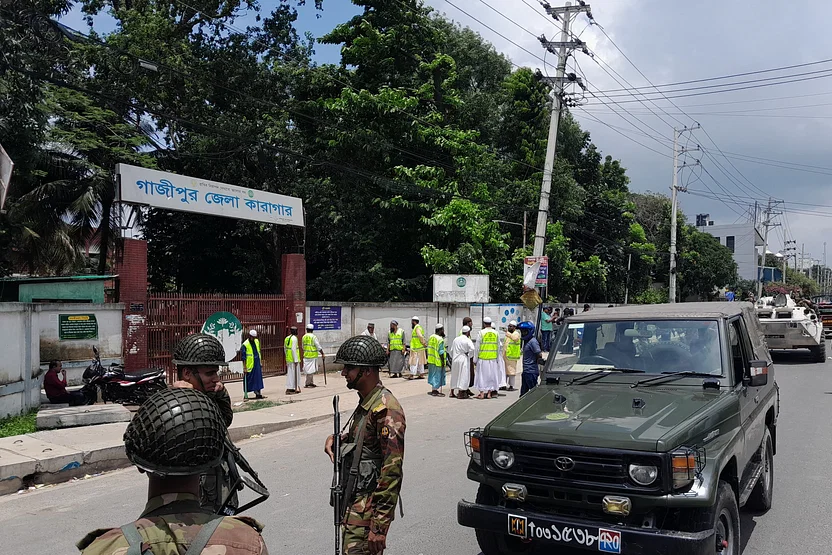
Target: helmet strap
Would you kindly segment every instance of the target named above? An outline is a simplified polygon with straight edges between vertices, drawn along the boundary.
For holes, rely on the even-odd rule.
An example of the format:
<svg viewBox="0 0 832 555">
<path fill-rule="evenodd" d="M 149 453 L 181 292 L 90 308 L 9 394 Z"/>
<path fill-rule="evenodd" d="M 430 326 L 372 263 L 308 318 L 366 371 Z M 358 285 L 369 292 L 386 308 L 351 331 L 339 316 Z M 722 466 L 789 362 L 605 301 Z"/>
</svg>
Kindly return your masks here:
<svg viewBox="0 0 832 555">
<path fill-rule="evenodd" d="M 196 378 L 199 383 L 201 392 L 205 393 L 209 393 L 208 392 L 205 387 L 203 380 L 202 382 L 201 373 L 197 370 L 195 369 L 198 367 L 193 367 L 192 371 L 191 369 L 192 374 L 196 376 Z"/>
<path fill-rule="evenodd" d="M 358 372 L 355 378 L 347 383 L 348 389 L 357 389 L 358 383 L 364 375 L 365 369 L 364 367 L 360 367 Z"/>
</svg>

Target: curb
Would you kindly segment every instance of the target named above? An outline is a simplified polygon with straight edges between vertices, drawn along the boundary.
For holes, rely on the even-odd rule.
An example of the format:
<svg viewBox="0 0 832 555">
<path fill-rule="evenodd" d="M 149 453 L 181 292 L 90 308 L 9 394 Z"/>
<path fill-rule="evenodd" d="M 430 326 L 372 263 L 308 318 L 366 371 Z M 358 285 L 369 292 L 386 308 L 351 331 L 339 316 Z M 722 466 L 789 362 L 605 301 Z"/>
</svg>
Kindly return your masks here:
<svg viewBox="0 0 832 555">
<path fill-rule="evenodd" d="M 132 465 L 126 456 L 123 444 L 89 450 L 37 460 L 0 448 L 0 464 L 10 460 L 7 464 L 0 466 L 0 495 L 9 495 L 36 484 L 52 485 L 65 482 L 90 474 L 127 468 Z M 232 442 L 237 443 L 257 435 L 262 435 L 315 423 L 331 419 L 333 415 L 325 414 L 305 418 L 301 418 L 279 422 L 271 422 L 228 428 Z M 63 446 L 64 450 L 73 451 Z"/>
</svg>

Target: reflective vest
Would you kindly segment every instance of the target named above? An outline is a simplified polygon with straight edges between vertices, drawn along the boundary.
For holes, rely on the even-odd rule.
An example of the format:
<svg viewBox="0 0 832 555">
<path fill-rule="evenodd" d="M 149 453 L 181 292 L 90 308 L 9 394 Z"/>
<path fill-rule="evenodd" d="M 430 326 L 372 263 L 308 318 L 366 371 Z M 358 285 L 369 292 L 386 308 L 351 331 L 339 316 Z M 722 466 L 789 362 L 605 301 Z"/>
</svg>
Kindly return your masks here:
<svg viewBox="0 0 832 555">
<path fill-rule="evenodd" d="M 433 334 L 429 339 L 427 349 L 427 362 L 432 365 L 441 367 L 444 366 L 444 355 L 440 355 L 440 350 L 445 350 L 440 347 L 444 346 L 445 339 L 437 334 Z"/>
<path fill-rule="evenodd" d="M 422 342 L 418 336 L 418 334 L 420 331 L 423 337 L 424 333 L 421 326 L 417 324 L 413 329 L 410 346 L 411 350 L 416 351 L 424 350 L 425 346 Z"/>
<path fill-rule="evenodd" d="M 317 358 L 319 355 L 319 353 L 315 343 L 316 338 L 314 334 L 310 333 L 306 333 L 302 338 L 303 356 L 306 359 Z"/>
<path fill-rule="evenodd" d="M 295 357 L 292 347 L 292 340 L 295 336 L 290 334 L 286 337 L 284 342 L 285 352 L 285 359 L 287 363 L 293 363 L 298 362 Z"/>
<path fill-rule="evenodd" d="M 518 338 L 517 340 L 513 340 L 506 334 L 506 346 L 505 355 L 507 359 L 512 360 L 518 360 L 521 358 L 522 354 L 521 340 Z"/>
<path fill-rule="evenodd" d="M 404 331 L 399 327 L 396 332 L 390 332 L 388 337 L 389 341 L 389 351 L 402 351 L 404 347 Z"/>
<path fill-rule="evenodd" d="M 249 372 L 254 369 L 254 350 L 256 349 L 258 358 L 262 360 L 259 339 L 254 338 L 254 348 L 253 350 L 251 344 L 250 339 L 245 340 L 242 345 L 246 347 L 245 366 L 246 371 Z"/>
<path fill-rule="evenodd" d="M 493 328 L 486 328 L 483 333 L 482 338 L 482 342 L 479 348 L 478 358 L 481 360 L 496 360 L 498 355 L 499 345 L 498 334 Z"/>
</svg>

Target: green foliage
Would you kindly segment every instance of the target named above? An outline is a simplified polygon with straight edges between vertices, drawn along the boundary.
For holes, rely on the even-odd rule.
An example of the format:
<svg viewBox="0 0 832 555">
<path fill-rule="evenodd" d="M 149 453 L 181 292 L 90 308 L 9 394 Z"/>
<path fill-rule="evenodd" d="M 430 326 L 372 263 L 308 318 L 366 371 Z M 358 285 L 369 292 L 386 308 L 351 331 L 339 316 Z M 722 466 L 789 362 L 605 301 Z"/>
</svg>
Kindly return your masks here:
<svg viewBox="0 0 832 555">
<path fill-rule="evenodd" d="M 36 420 L 37 410 L 33 410 L 24 414 L 7 417 L 0 419 L 0 438 L 33 433 L 37 431 Z"/>
<path fill-rule="evenodd" d="M 109 251 L 117 230 L 112 170 L 117 162 L 125 162 L 303 198 L 306 230 L 156 210 L 142 211 L 140 225 L 149 247 L 149 278 L 152 289 L 197 292 L 267 292 L 279 289 L 280 256 L 288 251 L 306 253 L 309 298 L 341 300 L 429 300 L 432 273 L 489 273 L 493 302 L 515 302 L 521 292 L 523 257 L 531 255 L 550 117 L 550 90 L 538 73 L 526 68 L 517 69 L 478 34 L 446 19 L 418 0 L 353 0 L 363 12 L 321 37 L 320 42 L 341 46 L 340 65 L 312 64 L 313 40 L 297 35 L 293 2 L 283 0 L 267 15 L 255 0 L 202 0 L 197 8 L 167 0 L 135 2 L 80 0 L 89 20 L 103 13 L 116 20 L 115 31 L 86 40 L 59 32 L 41 36 L 23 11 L 4 8 L 0 48 L 16 69 L 0 75 L 0 130 L 17 164 L 8 218 L 0 219 L 0 248 L 0 271 L 27 270 L 48 275 L 83 270 L 80 252 L 90 243 Z M 630 194 L 630 181 L 621 162 L 601 151 L 567 110 L 560 119 L 544 251 L 550 259 L 549 297 L 621 303 L 627 290 L 631 299 L 652 303 L 661 296 L 652 289 L 654 281 L 666 281 L 670 207 L 665 196 Z M 709 294 L 717 285 L 736 281 L 723 251 L 685 225 L 679 218 L 680 285 L 685 294 Z M 257 13 L 257 24 L 242 30 L 228 27 L 244 9 Z M 40 10 L 53 16 L 67 11 L 68 2 L 38 0 Z M 47 85 L 36 73 L 49 73 L 60 85 Z M 154 70 L 143 69 L 140 59 L 158 63 Z"/>
</svg>

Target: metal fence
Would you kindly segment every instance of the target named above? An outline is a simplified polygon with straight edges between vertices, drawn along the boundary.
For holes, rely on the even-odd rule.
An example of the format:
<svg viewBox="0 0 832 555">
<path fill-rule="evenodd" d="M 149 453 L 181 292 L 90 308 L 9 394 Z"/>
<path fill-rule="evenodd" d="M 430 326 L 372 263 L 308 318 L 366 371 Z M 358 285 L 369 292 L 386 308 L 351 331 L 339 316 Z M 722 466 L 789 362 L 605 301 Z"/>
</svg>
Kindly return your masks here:
<svg viewBox="0 0 832 555">
<path fill-rule="evenodd" d="M 176 344 L 187 335 L 201 331 L 203 324 L 213 313 L 224 311 L 234 314 L 243 324 L 245 333 L 250 329 L 257 329 L 260 342 L 264 376 L 286 374 L 283 343 L 287 329 L 288 308 L 284 295 L 206 295 L 167 293 L 150 293 L 148 297 L 148 353 L 150 367 L 165 368 L 169 382 L 175 381 L 175 370 L 172 363 L 172 351 Z M 242 379 L 243 375 L 226 370 L 223 374 L 223 380 Z"/>
</svg>

